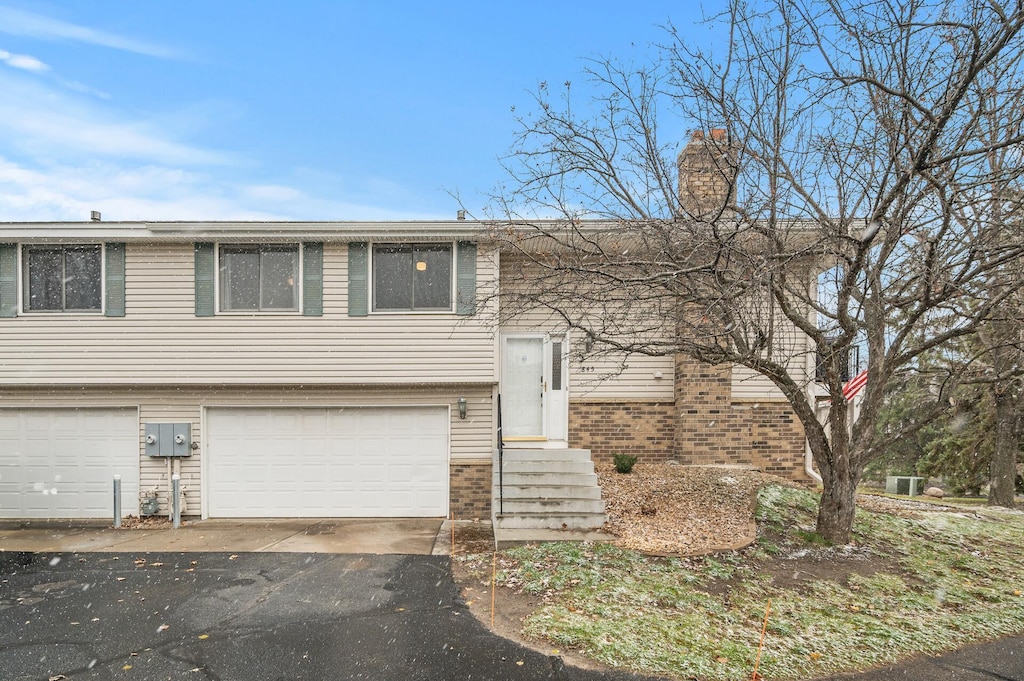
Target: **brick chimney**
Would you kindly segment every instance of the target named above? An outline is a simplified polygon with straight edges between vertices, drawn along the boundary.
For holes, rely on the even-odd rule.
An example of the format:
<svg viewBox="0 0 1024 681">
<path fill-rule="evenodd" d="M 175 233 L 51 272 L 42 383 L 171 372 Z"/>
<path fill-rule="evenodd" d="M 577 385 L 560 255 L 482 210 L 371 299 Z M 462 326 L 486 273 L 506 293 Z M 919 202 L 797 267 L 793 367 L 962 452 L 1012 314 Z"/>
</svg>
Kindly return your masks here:
<svg viewBox="0 0 1024 681">
<path fill-rule="evenodd" d="M 711 129 L 708 135 L 701 130 L 695 131 L 687 145 L 681 151 L 677 160 L 679 176 L 679 199 L 684 212 L 690 217 L 701 219 L 713 218 L 735 199 L 734 181 L 736 174 L 736 148 L 729 141 L 727 131 L 723 129 Z"/>
</svg>

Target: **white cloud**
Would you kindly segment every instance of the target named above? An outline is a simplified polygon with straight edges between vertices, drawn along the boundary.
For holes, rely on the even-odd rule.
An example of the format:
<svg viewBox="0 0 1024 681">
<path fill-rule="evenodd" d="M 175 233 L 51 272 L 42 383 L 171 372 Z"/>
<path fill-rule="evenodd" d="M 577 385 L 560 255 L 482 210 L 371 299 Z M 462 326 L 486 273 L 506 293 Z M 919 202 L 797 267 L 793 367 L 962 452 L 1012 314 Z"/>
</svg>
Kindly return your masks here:
<svg viewBox="0 0 1024 681">
<path fill-rule="evenodd" d="M 161 58 L 176 58 L 181 56 L 175 50 L 156 44 L 124 37 L 18 9 L 0 5 L 0 31 L 9 34 L 54 41 L 70 40 Z"/>
<path fill-rule="evenodd" d="M 303 193 L 294 188 L 280 185 L 252 185 L 245 189 L 245 195 L 254 200 L 265 201 L 263 200 L 278 202 L 295 201 L 304 197 Z"/>
<path fill-rule="evenodd" d="M 214 220 L 390 220 L 438 219 L 444 217 L 410 213 L 369 203 L 312 196 L 294 187 L 218 179 L 203 172 L 151 164 L 135 166 L 108 161 L 77 165 L 67 164 L 30 168 L 0 156 L 0 222 L 43 221 L 85 221 L 92 210 L 99 210 L 106 221 Z"/>
<path fill-rule="evenodd" d="M 77 155 L 128 158 L 187 166 L 230 163 L 229 154 L 173 140 L 174 135 L 158 123 L 148 120 L 130 120 L 120 113 L 53 89 L 37 82 L 0 74 L 0 90 L 5 94 L 0 100 L 0 141 L 8 148 L 43 157 L 55 155 L 65 158 Z"/>
<path fill-rule="evenodd" d="M 38 59 L 29 55 L 23 55 L 13 54 L 0 49 L 0 60 L 12 67 L 29 71 L 36 72 L 48 71 L 51 68 L 46 64 Z"/>
</svg>

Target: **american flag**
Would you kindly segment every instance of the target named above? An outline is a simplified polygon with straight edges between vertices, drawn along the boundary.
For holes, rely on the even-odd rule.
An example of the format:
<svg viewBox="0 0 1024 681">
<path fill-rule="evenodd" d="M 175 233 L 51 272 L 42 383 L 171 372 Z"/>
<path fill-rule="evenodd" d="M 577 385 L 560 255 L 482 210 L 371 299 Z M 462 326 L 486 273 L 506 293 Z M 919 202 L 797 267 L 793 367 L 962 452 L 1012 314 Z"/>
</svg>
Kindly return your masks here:
<svg viewBox="0 0 1024 681">
<path fill-rule="evenodd" d="M 865 369 L 849 381 L 843 386 L 843 395 L 846 400 L 849 401 L 866 385 L 867 379 L 868 371 Z"/>
</svg>

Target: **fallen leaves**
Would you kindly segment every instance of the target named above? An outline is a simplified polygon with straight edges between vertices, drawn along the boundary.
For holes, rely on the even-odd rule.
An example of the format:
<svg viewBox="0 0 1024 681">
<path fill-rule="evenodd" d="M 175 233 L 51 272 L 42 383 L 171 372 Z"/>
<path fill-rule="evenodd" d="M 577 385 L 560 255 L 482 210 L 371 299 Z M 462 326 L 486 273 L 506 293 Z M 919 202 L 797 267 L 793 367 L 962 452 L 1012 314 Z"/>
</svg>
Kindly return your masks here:
<svg viewBox="0 0 1024 681">
<path fill-rule="evenodd" d="M 769 482 L 781 482 L 778 478 L 755 471 L 706 467 L 694 467 L 666 464 L 638 464 L 630 474 L 618 474 L 611 465 L 598 465 L 598 472 L 608 519 L 605 529 L 619 538 L 616 543 L 624 547 L 648 553 L 682 555 L 699 555 L 713 550 L 736 546 L 754 540 L 753 499 L 760 487 Z"/>
</svg>

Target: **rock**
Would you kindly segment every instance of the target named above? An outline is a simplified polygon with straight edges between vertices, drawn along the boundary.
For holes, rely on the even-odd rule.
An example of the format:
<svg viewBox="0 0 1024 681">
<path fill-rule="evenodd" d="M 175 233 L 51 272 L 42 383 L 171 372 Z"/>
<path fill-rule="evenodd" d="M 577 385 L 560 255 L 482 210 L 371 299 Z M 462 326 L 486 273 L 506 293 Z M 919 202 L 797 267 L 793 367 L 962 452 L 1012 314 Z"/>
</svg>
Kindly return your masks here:
<svg viewBox="0 0 1024 681">
<path fill-rule="evenodd" d="M 925 490 L 923 494 L 927 496 L 940 499 L 944 497 L 944 492 L 941 488 L 935 487 L 930 487 Z"/>
</svg>

